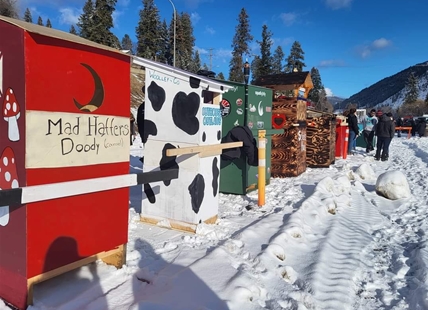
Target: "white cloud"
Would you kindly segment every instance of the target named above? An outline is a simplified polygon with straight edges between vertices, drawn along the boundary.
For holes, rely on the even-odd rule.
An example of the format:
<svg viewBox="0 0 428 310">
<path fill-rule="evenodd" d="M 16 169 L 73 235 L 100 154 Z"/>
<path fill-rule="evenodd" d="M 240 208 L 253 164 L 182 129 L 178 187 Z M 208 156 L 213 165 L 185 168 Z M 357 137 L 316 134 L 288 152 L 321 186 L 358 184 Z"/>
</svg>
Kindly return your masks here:
<svg viewBox="0 0 428 310">
<path fill-rule="evenodd" d="M 356 49 L 358 55 L 362 58 L 367 58 L 372 55 L 373 52 L 377 50 L 385 49 L 391 46 L 392 46 L 392 41 L 384 38 L 380 38 L 373 41 L 371 43 L 359 46 Z"/>
<path fill-rule="evenodd" d="M 290 45 L 296 40 L 292 37 L 287 37 L 285 38 L 272 38 L 273 44 L 276 45 L 277 45 L 282 47 Z M 284 52 L 286 51 L 283 48 Z"/>
<path fill-rule="evenodd" d="M 114 28 L 119 28 L 119 21 L 118 21 L 120 16 L 124 14 L 124 12 L 125 11 L 115 10 L 112 15 Z"/>
<path fill-rule="evenodd" d="M 60 15 L 59 20 L 60 24 L 64 24 L 71 25 L 76 24 L 78 21 L 79 16 L 81 15 L 81 11 L 73 8 L 67 7 L 63 8 L 61 8 L 59 9 Z"/>
<path fill-rule="evenodd" d="M 392 45 L 392 41 L 388 40 L 384 38 L 379 38 L 381 39 L 374 40 L 372 43 L 372 47 L 375 49 L 382 49 L 388 47 Z"/>
<path fill-rule="evenodd" d="M 215 0 L 185 0 L 185 6 L 191 9 L 196 9 L 200 4 L 209 2 L 213 2 Z M 176 0 L 172 0 L 174 1 Z"/>
<path fill-rule="evenodd" d="M 280 18 L 286 26 L 290 26 L 296 22 L 297 20 L 297 14 L 293 13 L 281 13 L 280 16 Z"/>
<path fill-rule="evenodd" d="M 195 50 L 196 50 L 198 51 L 200 55 L 204 55 L 209 53 L 208 50 L 201 48 L 200 48 L 196 46 L 195 45 Z"/>
<path fill-rule="evenodd" d="M 128 7 L 129 3 L 130 5 L 130 0 L 118 0 L 117 5 L 120 6 L 124 7 Z"/>
<path fill-rule="evenodd" d="M 217 32 L 211 27 L 207 26 L 206 25 L 205 32 L 211 35 L 213 35 Z"/>
<path fill-rule="evenodd" d="M 332 9 L 335 10 L 348 7 L 350 6 L 353 0 L 325 0 L 326 5 Z"/>
<path fill-rule="evenodd" d="M 191 18 L 192 25 L 196 25 L 199 21 L 201 19 L 200 15 L 196 12 L 192 12 L 190 15 L 190 20 Z"/>
<path fill-rule="evenodd" d="M 325 88 L 326 95 L 330 97 L 333 96 L 333 93 L 331 89 L 326 87 Z"/>
<path fill-rule="evenodd" d="M 345 62 L 343 60 L 337 59 L 331 59 L 329 60 L 323 60 L 319 63 L 319 67 L 341 67 L 345 66 Z"/>
</svg>

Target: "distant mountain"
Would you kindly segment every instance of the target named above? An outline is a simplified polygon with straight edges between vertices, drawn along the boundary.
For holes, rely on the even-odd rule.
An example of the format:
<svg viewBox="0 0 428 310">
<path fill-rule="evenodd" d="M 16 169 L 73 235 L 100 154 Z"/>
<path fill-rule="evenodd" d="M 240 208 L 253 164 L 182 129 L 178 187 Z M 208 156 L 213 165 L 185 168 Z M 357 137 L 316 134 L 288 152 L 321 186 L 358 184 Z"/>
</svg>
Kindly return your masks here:
<svg viewBox="0 0 428 310">
<path fill-rule="evenodd" d="M 428 91 L 428 61 L 410 67 L 380 81 L 358 92 L 342 102 L 341 106 L 345 107 L 348 104 L 357 104 L 358 108 L 381 107 L 389 106 L 395 109 L 399 107 L 403 104 L 406 91 L 405 87 L 410 74 L 412 71 L 418 80 L 419 94 L 420 99 L 424 100 Z"/>
<path fill-rule="evenodd" d="M 343 105 L 340 104 L 346 99 L 344 98 L 343 98 L 335 96 L 327 96 L 327 100 L 332 104 L 335 109 L 338 108 L 339 108 Z"/>
</svg>

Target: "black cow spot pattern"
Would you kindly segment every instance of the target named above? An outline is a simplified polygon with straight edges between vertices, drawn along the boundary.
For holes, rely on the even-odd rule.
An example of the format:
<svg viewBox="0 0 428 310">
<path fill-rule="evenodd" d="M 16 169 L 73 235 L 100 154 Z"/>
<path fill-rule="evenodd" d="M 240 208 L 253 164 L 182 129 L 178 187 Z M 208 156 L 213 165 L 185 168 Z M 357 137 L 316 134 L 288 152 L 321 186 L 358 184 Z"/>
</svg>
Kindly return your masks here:
<svg viewBox="0 0 428 310">
<path fill-rule="evenodd" d="M 203 132 L 202 139 L 203 142 L 207 141 L 206 140 L 206 134 L 207 133 Z"/>
<path fill-rule="evenodd" d="M 173 101 L 172 110 L 172 116 L 174 124 L 179 128 L 185 132 L 190 135 L 195 135 L 199 130 L 199 121 L 196 115 L 199 109 L 200 103 L 200 99 L 199 95 L 193 92 L 187 95 L 183 92 L 178 92 L 175 96 Z"/>
<path fill-rule="evenodd" d="M 157 127 L 155 123 L 153 121 L 144 119 L 143 139 L 143 144 L 145 144 L 147 142 L 149 135 L 156 136 L 157 134 Z"/>
<path fill-rule="evenodd" d="M 194 88 L 199 88 L 201 80 L 198 78 L 196 78 L 192 76 L 190 76 L 189 79 L 189 83 L 190 87 L 196 89 Z"/>
<path fill-rule="evenodd" d="M 151 184 L 144 184 L 144 192 L 148 199 L 151 204 L 154 204 L 156 202 L 156 198 L 153 190 L 150 185 Z"/>
<path fill-rule="evenodd" d="M 153 80 L 147 90 L 148 92 L 148 97 L 152 105 L 153 110 L 156 111 L 160 111 L 162 107 L 165 102 L 166 96 L 165 90 L 161 87 L 162 86 L 157 85 Z"/>
<path fill-rule="evenodd" d="M 220 129 L 217 133 L 217 138 L 220 142 L 221 138 L 221 133 Z"/>
<path fill-rule="evenodd" d="M 192 182 L 189 186 L 188 188 L 191 199 L 192 210 L 197 214 L 199 211 L 204 197 L 205 185 L 204 177 L 200 174 L 197 174 Z"/>
<path fill-rule="evenodd" d="M 179 167 L 176 161 L 176 156 L 166 156 L 166 153 L 168 149 L 175 149 L 176 147 L 170 143 L 166 143 L 163 148 L 162 153 L 162 157 L 159 164 L 160 165 L 160 169 L 161 171 L 171 169 L 179 169 Z M 163 181 L 165 186 L 169 186 L 171 182 L 171 180 L 167 180 Z"/>
<path fill-rule="evenodd" d="M 218 190 L 218 185 L 219 185 L 218 181 L 220 173 L 218 166 L 218 161 L 217 157 L 214 157 L 212 165 L 212 174 L 213 178 L 212 183 L 213 192 L 213 196 L 216 197 Z"/>
</svg>

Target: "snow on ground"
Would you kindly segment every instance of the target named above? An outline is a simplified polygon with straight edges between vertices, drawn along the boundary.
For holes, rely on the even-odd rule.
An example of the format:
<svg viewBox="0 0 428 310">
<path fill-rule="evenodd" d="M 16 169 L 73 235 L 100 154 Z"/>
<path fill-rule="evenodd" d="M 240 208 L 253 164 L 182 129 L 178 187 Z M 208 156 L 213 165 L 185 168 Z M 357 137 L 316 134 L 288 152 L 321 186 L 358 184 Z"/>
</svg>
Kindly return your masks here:
<svg viewBox="0 0 428 310">
<path fill-rule="evenodd" d="M 141 186 L 130 189 L 129 236 L 127 263 L 120 271 L 99 262 L 37 285 L 35 289 L 35 303 L 30 310 L 71 309 L 139 309 L 217 309 L 365 309 L 428 309 L 428 265 L 427 231 L 428 187 L 428 138 L 393 138 L 389 162 L 376 162 L 359 148 L 357 155 L 338 160 L 330 168 L 310 169 L 296 178 L 272 179 L 266 190 L 266 206 L 257 208 L 257 192 L 251 192 L 246 196 L 220 195 L 219 221 L 214 225 L 201 225 L 195 235 L 140 223 L 138 214 Z M 377 194 L 375 187 L 380 174 L 399 170 L 408 181 L 411 197 L 389 200 Z M 137 142 L 131 153 L 131 173 L 142 170 L 138 157 L 143 153 Z"/>
</svg>

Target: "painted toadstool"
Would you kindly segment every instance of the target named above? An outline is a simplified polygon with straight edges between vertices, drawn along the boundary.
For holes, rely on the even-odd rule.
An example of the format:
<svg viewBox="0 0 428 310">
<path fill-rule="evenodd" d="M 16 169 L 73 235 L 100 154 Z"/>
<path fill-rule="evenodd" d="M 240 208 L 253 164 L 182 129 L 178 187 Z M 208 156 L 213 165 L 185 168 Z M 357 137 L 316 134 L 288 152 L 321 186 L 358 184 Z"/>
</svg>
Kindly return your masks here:
<svg viewBox="0 0 428 310">
<path fill-rule="evenodd" d="M 6 147 L 3 151 L 0 160 L 0 190 L 13 189 L 19 187 L 18 177 L 17 173 L 15 157 L 13 150 L 9 147 Z M 9 221 L 9 206 L 0 206 L 0 226 L 6 226 Z"/>
<path fill-rule="evenodd" d="M 20 107 L 16 99 L 14 92 L 12 88 L 8 88 L 5 94 L 5 97 L 3 101 L 3 116 L 5 121 L 8 122 L 8 136 L 10 141 L 19 141 L 20 137 L 19 133 L 19 129 L 17 121 L 20 116 Z"/>
</svg>

